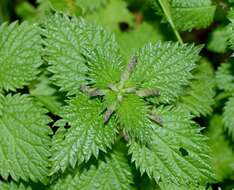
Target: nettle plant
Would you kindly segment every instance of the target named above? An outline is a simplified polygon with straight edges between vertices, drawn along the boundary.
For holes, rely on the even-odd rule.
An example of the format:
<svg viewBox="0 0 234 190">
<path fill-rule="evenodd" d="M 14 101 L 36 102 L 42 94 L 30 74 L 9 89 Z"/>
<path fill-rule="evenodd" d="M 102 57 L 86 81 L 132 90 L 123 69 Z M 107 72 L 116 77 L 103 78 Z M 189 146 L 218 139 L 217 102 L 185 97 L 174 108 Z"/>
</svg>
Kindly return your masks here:
<svg viewBox="0 0 234 190">
<path fill-rule="evenodd" d="M 200 133 L 201 129 L 193 120 L 194 116 L 205 115 L 211 111 L 210 104 L 213 93 L 210 83 L 212 76 L 212 72 L 206 73 L 210 68 L 206 61 L 199 61 L 199 53 L 202 47 L 189 44 L 180 44 L 176 42 L 167 42 L 149 43 L 139 49 L 128 59 L 122 55 L 114 35 L 101 27 L 89 22 L 84 19 L 56 14 L 42 24 L 30 25 L 25 22 L 21 23 L 3 24 L 0 28 L 0 86 L 1 90 L 0 101 L 0 173 L 2 180 L 0 185 L 1 189 L 26 189 L 28 182 L 41 182 L 51 189 L 134 189 L 134 184 L 138 171 L 148 177 L 163 189 L 173 189 L 177 188 L 192 189 L 205 189 L 207 184 L 214 181 L 215 177 L 212 170 L 207 138 Z M 53 113 L 53 99 L 43 98 L 41 83 L 34 82 L 45 76 L 50 76 L 49 79 L 65 96 L 57 106 L 58 110 Z M 49 111 L 60 117 L 54 123 L 50 117 Z M 33 86 L 29 93 L 21 89 L 25 86 Z M 46 93 L 56 93 L 48 87 Z"/>
<path fill-rule="evenodd" d="M 213 168 L 208 139 L 202 132 L 203 127 L 196 123 L 198 117 L 206 116 L 212 112 L 215 82 L 222 92 L 215 99 L 228 99 L 223 112 L 223 124 L 233 138 L 234 76 L 231 63 L 222 64 L 216 73 L 215 81 L 212 66 L 208 61 L 198 56 L 204 46 L 185 43 L 182 42 L 179 31 L 205 28 L 211 24 L 216 8 L 210 0 L 167 0 L 150 1 L 163 22 L 168 22 L 179 42 L 156 42 L 149 37 L 154 31 L 148 23 L 136 32 L 129 33 L 134 37 L 129 41 L 129 34 L 120 34 L 118 23 L 123 20 L 133 27 L 132 15 L 128 12 L 126 2 L 117 0 L 71 1 L 41 0 L 31 19 L 40 22 L 36 24 L 25 22 L 4 23 L 0 27 L 0 184 L 0 189 L 12 190 L 17 189 L 83 190 L 104 189 L 108 190 L 137 189 L 184 190 L 200 190 L 211 189 L 209 185 L 216 182 L 217 177 Z M 221 30 L 226 34 L 225 43 L 233 44 L 233 23 Z M 224 52 L 223 47 L 217 47 L 214 39 L 207 48 Z M 213 127 L 220 122 L 220 117 L 214 117 L 211 122 Z M 223 142 L 227 145 L 226 138 L 220 138 Z M 233 21 L 232 12 L 230 12 L 229 19 Z M 124 10 L 119 16 L 114 14 Z M 112 17 L 108 18 L 111 11 Z M 222 133 L 221 127 L 218 132 Z"/>
</svg>

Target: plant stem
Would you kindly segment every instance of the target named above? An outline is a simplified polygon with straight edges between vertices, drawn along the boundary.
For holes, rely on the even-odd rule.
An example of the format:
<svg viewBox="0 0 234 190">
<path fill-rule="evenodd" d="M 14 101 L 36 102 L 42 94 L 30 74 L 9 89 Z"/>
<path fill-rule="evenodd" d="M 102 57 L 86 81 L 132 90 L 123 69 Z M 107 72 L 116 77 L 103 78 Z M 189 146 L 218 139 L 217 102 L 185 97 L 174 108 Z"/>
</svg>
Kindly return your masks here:
<svg viewBox="0 0 234 190">
<path fill-rule="evenodd" d="M 121 90 L 124 86 L 124 83 L 129 79 L 135 68 L 138 62 L 138 61 L 136 56 L 133 56 L 130 61 L 126 69 L 126 71 L 125 69 L 123 73 L 122 73 L 119 85 L 119 87 Z"/>
<path fill-rule="evenodd" d="M 173 21 L 172 18 L 170 11 L 169 5 L 167 0 L 158 0 L 159 3 L 167 19 L 173 30 L 175 34 L 175 35 L 180 43 L 181 44 L 183 44 L 182 38 L 181 38 L 179 33 L 176 29 Z"/>
</svg>

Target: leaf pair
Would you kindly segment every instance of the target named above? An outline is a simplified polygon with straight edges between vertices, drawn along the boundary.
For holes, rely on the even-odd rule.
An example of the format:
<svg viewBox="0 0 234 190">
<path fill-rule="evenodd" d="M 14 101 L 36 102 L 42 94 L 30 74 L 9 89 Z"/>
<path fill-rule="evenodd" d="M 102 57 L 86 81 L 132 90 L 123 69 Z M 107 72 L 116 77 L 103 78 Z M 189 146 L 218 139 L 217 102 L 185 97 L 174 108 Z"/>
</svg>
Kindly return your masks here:
<svg viewBox="0 0 234 190">
<path fill-rule="evenodd" d="M 16 22 L 9 25 L 5 24 L 1 25 L 0 30 L 0 91 L 6 95 L 0 94 L 0 136 L 1 140 L 0 147 L 0 174 L 3 179 L 7 180 L 10 175 L 16 182 L 20 179 L 27 181 L 30 179 L 36 182 L 40 181 L 47 184 L 47 176 L 49 164 L 48 159 L 50 155 L 49 147 L 50 145 L 50 129 L 47 125 L 50 121 L 49 117 L 45 115 L 47 111 L 36 104 L 26 95 L 18 95 L 20 94 L 11 95 L 8 90 L 15 91 L 30 83 L 36 76 L 40 72 L 39 67 L 42 63 L 41 57 L 42 51 L 42 47 L 39 26 L 26 24 L 25 22 L 20 25 Z"/>
</svg>

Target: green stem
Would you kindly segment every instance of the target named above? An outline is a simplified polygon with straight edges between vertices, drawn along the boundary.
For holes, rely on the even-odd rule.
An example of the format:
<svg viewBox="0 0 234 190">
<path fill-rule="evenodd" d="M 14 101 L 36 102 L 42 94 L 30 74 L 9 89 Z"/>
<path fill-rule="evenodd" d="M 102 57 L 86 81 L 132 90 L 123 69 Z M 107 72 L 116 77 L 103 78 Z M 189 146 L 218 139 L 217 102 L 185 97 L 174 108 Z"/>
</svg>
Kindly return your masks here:
<svg viewBox="0 0 234 190">
<path fill-rule="evenodd" d="M 173 21 L 172 18 L 170 11 L 170 5 L 169 5 L 167 0 L 158 0 L 159 3 L 167 19 L 173 30 L 175 34 L 175 35 L 180 43 L 181 44 L 183 44 L 183 42 L 178 31 L 177 31 Z"/>
<path fill-rule="evenodd" d="M 106 112 L 105 113 L 103 118 L 104 124 L 108 122 L 110 118 L 115 111 L 117 106 L 117 102 L 114 102 L 113 104 L 108 107 Z"/>
<path fill-rule="evenodd" d="M 137 57 L 135 56 L 133 56 L 130 61 L 126 69 L 122 74 L 121 77 L 119 84 L 119 88 L 122 89 L 124 86 L 125 82 L 129 79 L 135 68 L 138 62 Z"/>
</svg>

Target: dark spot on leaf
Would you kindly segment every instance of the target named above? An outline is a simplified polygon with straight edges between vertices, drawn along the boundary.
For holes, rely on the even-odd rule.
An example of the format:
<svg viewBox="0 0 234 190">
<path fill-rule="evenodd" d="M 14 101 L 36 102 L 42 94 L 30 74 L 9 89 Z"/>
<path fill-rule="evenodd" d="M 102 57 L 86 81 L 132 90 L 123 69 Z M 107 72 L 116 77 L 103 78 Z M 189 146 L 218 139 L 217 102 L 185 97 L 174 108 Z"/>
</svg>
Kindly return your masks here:
<svg viewBox="0 0 234 190">
<path fill-rule="evenodd" d="M 188 156 L 189 154 L 187 150 L 181 147 L 179 150 L 182 156 Z"/>
<path fill-rule="evenodd" d="M 65 129 L 69 129 L 71 127 L 67 122 L 64 127 Z"/>
<path fill-rule="evenodd" d="M 119 25 L 120 30 L 123 32 L 130 30 L 128 29 L 130 28 L 128 23 L 124 22 L 120 22 Z"/>
</svg>

